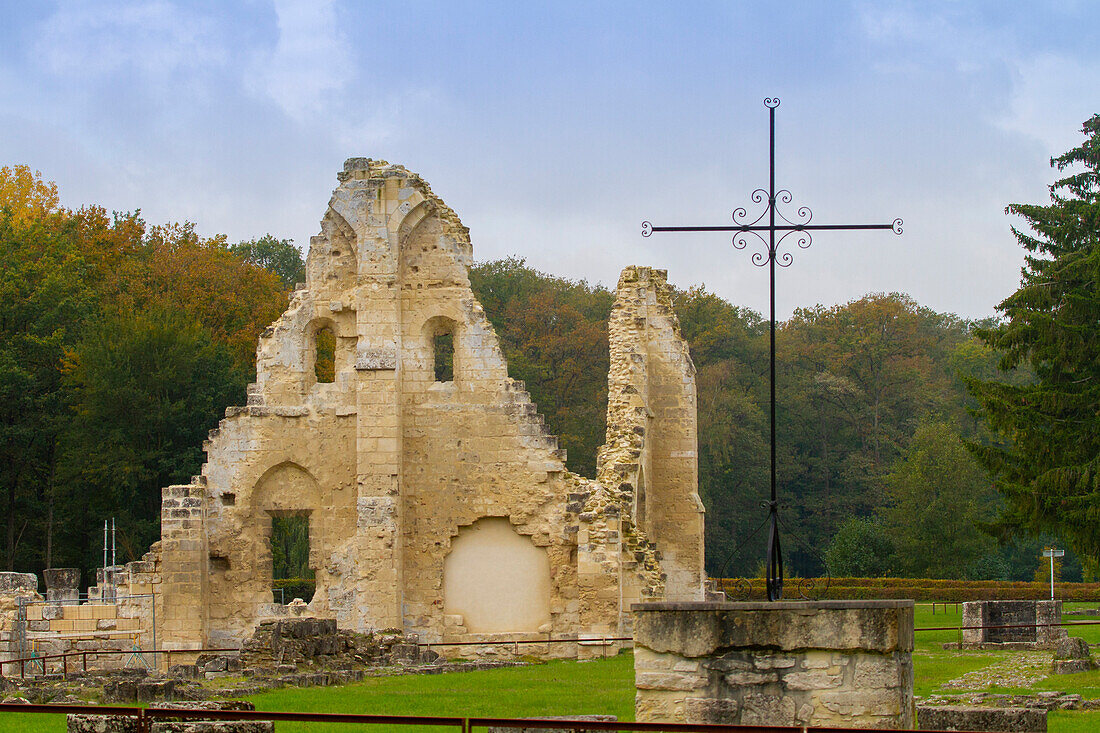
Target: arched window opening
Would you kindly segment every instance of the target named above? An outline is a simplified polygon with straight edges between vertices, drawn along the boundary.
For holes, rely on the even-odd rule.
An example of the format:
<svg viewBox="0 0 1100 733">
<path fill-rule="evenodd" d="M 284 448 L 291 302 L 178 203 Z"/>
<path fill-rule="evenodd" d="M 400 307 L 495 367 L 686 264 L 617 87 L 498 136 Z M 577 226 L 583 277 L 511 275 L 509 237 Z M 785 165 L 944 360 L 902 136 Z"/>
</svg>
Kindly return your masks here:
<svg viewBox="0 0 1100 733">
<path fill-rule="evenodd" d="M 336 340 L 335 333 L 331 327 L 325 326 L 315 331 L 315 351 L 314 372 L 317 383 L 331 383 L 335 381 L 335 362 Z"/>
<path fill-rule="evenodd" d="M 310 538 L 309 533 L 309 514 L 305 512 L 271 512 L 271 533 L 269 538 L 272 557 L 272 577 L 273 599 L 275 603 L 287 604 L 295 598 L 301 598 L 307 602 L 311 601 L 315 590 L 314 570 L 309 566 Z"/>
<path fill-rule="evenodd" d="M 453 329 L 435 334 L 433 341 L 434 377 L 436 382 L 448 382 L 454 380 L 454 336 Z"/>
</svg>

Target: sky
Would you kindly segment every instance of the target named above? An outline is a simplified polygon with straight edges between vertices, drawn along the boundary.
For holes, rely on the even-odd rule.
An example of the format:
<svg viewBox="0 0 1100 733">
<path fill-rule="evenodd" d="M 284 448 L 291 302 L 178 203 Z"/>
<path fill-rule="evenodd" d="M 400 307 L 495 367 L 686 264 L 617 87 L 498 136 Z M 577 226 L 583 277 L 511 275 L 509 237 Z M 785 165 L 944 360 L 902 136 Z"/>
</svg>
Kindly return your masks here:
<svg viewBox="0 0 1100 733">
<path fill-rule="evenodd" d="M 924 306 L 970 318 L 987 317 L 1017 287 L 1023 258 L 1004 208 L 1012 202 L 1046 203 L 1055 174 L 1048 161 L 1082 141 L 1080 124 L 1100 110 L 1100 3 L 923 0 L 912 2 L 346 2 L 292 0 L 224 2 L 0 2 L 0 165 L 24 163 L 58 184 L 63 206 L 140 212 L 149 223 L 192 220 L 200 234 L 238 241 L 270 233 L 308 249 L 346 157 L 370 157 L 400 164 L 422 175 L 469 227 L 477 260 L 517 256 L 543 272 L 613 287 L 622 268 L 632 264 L 662 267 L 678 287 L 701 284 L 737 305 L 768 313 L 767 274 L 723 234 L 659 234 L 642 239 L 641 221 L 662 225 L 723 225 L 740 206 L 755 219 L 752 191 L 768 185 L 768 118 L 764 97 L 781 98 L 776 114 L 776 184 L 792 193 L 788 214 L 806 205 L 820 224 L 905 222 L 902 237 L 889 232 L 821 233 L 777 275 L 777 316 L 787 319 L 795 308 L 845 303 L 871 292 L 906 292 Z"/>
</svg>

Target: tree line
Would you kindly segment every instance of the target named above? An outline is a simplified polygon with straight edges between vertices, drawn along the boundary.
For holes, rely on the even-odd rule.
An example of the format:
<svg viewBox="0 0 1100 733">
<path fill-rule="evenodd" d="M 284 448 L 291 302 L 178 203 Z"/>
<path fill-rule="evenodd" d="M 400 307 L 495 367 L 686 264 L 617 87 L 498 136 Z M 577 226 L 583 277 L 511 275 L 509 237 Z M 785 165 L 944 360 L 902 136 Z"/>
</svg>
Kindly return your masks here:
<svg viewBox="0 0 1100 733">
<path fill-rule="evenodd" d="M 1085 143 L 1051 163 L 1070 174 L 1051 185 L 1051 204 L 1009 206 L 1028 226 L 1012 230 L 1028 254 L 1019 291 L 998 306 L 998 317 L 974 321 L 934 311 L 899 293 L 873 293 L 841 305 L 801 308 L 777 327 L 778 475 L 787 566 L 796 574 L 1030 580 L 1046 572 L 1038 554 L 1048 544 L 1068 548 L 1062 578 L 1094 577 L 1100 550 L 1100 277 L 1100 119 L 1099 115 L 1084 124 Z M 242 243 L 198 236 L 191 224 L 147 225 L 138 213 L 110 215 L 94 205 L 73 212 L 59 207 L 56 187 L 23 166 L 0 168 L 0 479 L 7 512 L 2 562 L 8 569 L 37 570 L 49 566 L 97 567 L 103 517 L 117 516 L 122 558 L 135 560 L 158 535 L 160 487 L 186 480 L 201 467 L 203 438 L 229 405 L 243 404 L 258 334 L 281 312 L 295 283 L 304 279 L 301 256 L 290 242 L 268 236 Z M 707 570 L 713 576 L 757 576 L 763 564 L 768 473 L 768 333 L 761 315 L 698 286 L 675 292 L 674 306 L 697 369 L 700 493 L 706 507 Z M 607 322 L 615 296 L 605 287 L 538 272 L 518 258 L 476 263 L 470 281 L 499 335 L 513 377 L 523 380 L 578 473 L 594 476 L 596 449 L 604 441 L 608 361 Z"/>
<path fill-rule="evenodd" d="M 300 256 L 290 243 L 270 236 L 231 245 L 223 237 L 201 238 L 190 224 L 147 225 L 138 212 L 110 214 L 95 205 L 73 211 L 60 207 L 56 187 L 26 166 L 0 167 L 0 487 L 4 509 L 3 568 L 26 571 L 71 565 L 89 571 L 101 563 L 103 518 L 116 517 L 120 559 L 138 559 L 159 536 L 160 487 L 187 481 L 202 466 L 202 442 L 229 404 L 243 404 L 246 384 L 252 380 L 257 336 L 285 307 L 291 284 L 305 273 Z"/>
</svg>

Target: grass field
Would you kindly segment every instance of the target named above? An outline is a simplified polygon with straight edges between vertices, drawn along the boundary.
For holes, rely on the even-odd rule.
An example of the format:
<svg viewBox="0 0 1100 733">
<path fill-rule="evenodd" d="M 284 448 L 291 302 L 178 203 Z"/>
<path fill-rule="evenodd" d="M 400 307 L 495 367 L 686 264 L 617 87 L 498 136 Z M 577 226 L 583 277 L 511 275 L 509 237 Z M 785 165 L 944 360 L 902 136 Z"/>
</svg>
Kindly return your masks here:
<svg viewBox="0 0 1100 733">
<path fill-rule="evenodd" d="M 331 688 L 284 688 L 250 697 L 259 710 L 366 713 L 390 715 L 427 715 L 473 717 L 515 717 L 604 713 L 615 715 L 621 720 L 633 720 L 633 657 L 628 653 L 613 658 L 586 662 L 559 661 L 523 667 L 460 673 L 373 678 L 357 684 Z M 944 689 L 945 684 L 963 675 L 1014 663 L 1013 652 L 989 651 L 944 651 L 941 644 L 958 639 L 957 630 L 917 632 L 914 654 L 915 693 L 921 697 L 937 693 L 958 694 L 966 689 Z M 1095 698 L 1100 697 L 1100 671 L 1040 679 L 1028 688 L 986 685 L 978 689 L 994 692 L 1023 693 L 1038 690 L 1058 690 Z M 65 728 L 63 716 L 18 714 L 0 715 L 0 733 L 61 733 Z M 1081 733 L 1100 729 L 1100 711 L 1059 711 L 1049 714 L 1050 733 Z M 961 618 L 954 605 L 938 606 L 934 615 L 930 604 L 920 604 L 915 611 L 916 628 L 957 627 Z M 279 723 L 276 728 L 283 733 L 331 730 L 335 733 L 355 730 L 380 731 L 381 727 Z M 1070 634 L 1084 638 L 1091 644 L 1100 644 L 1100 625 L 1071 628 Z M 409 727 L 407 731 L 434 729 Z"/>
</svg>

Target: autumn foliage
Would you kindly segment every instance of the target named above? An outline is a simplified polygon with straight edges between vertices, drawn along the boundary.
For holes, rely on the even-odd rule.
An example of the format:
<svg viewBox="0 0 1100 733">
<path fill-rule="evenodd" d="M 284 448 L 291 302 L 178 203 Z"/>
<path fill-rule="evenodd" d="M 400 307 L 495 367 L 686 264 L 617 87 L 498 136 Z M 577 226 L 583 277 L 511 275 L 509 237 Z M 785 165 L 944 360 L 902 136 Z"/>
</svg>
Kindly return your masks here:
<svg viewBox="0 0 1100 733">
<path fill-rule="evenodd" d="M 70 211 L 59 206 L 56 186 L 20 165 L 0 168 L 0 485 L 4 506 L 3 566 L 8 569 L 68 565 L 94 567 L 99 520 L 115 516 L 126 560 L 138 557 L 158 535 L 160 486 L 187 480 L 201 466 L 201 441 L 229 405 L 243 403 L 246 384 L 253 375 L 257 336 L 286 306 L 288 290 L 278 276 L 233 251 L 223 237 L 202 238 L 190 223 L 147 226 L 138 213 L 110 214 L 96 205 Z M 282 257 L 301 256 L 284 240 L 271 241 Z"/>
</svg>

